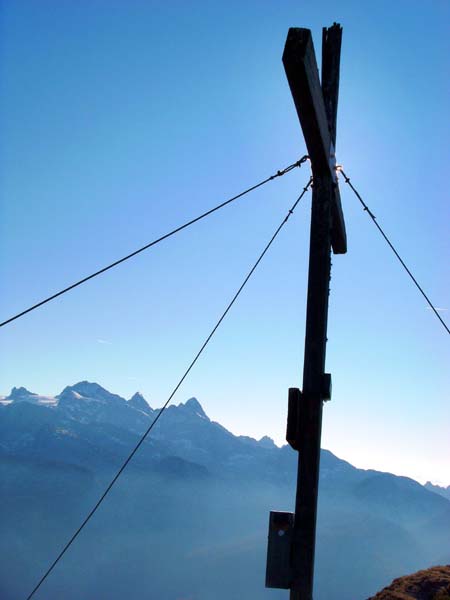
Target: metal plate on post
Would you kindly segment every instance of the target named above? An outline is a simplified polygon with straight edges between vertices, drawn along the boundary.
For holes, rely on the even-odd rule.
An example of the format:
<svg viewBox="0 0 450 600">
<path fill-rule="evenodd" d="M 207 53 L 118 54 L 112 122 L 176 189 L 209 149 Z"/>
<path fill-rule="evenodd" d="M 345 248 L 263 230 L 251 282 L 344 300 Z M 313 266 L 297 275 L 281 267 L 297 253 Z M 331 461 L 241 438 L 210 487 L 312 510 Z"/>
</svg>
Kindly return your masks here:
<svg viewBox="0 0 450 600">
<path fill-rule="evenodd" d="M 294 523 L 294 513 L 288 512 L 271 511 L 269 521 L 268 543 L 266 573 L 266 579 L 265 586 L 268 588 L 274 588 L 289 589 L 292 582 L 291 551 L 291 547 Z"/>
<path fill-rule="evenodd" d="M 302 392 L 297 388 L 289 388 L 288 403 L 288 411 L 286 435 L 286 439 L 290 446 L 295 450 L 299 451 L 300 433 L 300 420 L 301 408 Z"/>
<path fill-rule="evenodd" d="M 324 373 L 322 379 L 322 399 L 325 401 L 330 401 L 332 396 L 332 381 L 331 374 L 327 373 Z"/>
</svg>

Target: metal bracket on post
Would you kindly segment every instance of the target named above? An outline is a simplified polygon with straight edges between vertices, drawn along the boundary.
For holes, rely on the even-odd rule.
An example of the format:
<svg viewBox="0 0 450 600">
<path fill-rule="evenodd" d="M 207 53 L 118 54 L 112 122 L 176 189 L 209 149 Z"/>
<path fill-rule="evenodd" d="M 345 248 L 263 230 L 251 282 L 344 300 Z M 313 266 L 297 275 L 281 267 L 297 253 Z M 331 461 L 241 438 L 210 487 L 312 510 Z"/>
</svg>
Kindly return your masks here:
<svg viewBox="0 0 450 600">
<path fill-rule="evenodd" d="M 297 388 L 289 388 L 288 397 L 288 412 L 287 421 L 286 440 L 293 449 L 299 451 L 300 434 L 301 412 L 302 392 Z"/>
<path fill-rule="evenodd" d="M 329 401 L 331 400 L 332 392 L 332 383 L 331 374 L 327 373 L 324 373 L 322 379 L 322 387 L 321 391 L 322 399 L 325 401 Z"/>
<path fill-rule="evenodd" d="M 302 434 L 301 426 L 304 422 L 307 409 L 305 405 L 306 399 L 303 393 L 297 388 L 289 388 L 288 397 L 288 409 L 286 435 L 286 441 L 294 450 L 299 451 L 301 442 Z M 332 389 L 331 373 L 323 373 L 322 382 L 320 393 L 320 399 L 324 401 L 331 401 Z"/>
</svg>

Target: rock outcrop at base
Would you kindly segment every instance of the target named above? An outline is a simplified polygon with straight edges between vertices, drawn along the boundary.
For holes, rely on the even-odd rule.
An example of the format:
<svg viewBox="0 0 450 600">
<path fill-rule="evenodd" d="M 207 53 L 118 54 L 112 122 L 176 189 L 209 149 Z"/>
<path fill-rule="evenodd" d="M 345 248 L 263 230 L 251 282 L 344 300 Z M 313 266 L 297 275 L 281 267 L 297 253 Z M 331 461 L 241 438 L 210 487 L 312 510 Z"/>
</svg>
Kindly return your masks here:
<svg viewBox="0 0 450 600">
<path fill-rule="evenodd" d="M 419 571 L 411 575 L 401 577 L 394 580 L 391 585 L 387 587 L 367 600 L 450 600 L 450 565 L 444 566 L 437 566 L 424 570 Z"/>
</svg>

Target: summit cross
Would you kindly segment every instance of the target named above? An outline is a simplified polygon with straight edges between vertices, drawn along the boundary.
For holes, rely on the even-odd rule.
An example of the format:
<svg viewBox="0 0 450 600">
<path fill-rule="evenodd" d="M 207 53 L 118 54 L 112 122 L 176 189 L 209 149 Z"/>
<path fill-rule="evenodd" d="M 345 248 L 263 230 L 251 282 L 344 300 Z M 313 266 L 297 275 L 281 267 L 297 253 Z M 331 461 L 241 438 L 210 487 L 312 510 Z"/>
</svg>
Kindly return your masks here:
<svg viewBox="0 0 450 600">
<path fill-rule="evenodd" d="M 344 254 L 347 250 L 345 225 L 337 180 L 335 155 L 340 56 L 342 29 L 337 23 L 323 29 L 322 48 L 322 81 L 320 81 L 310 29 L 296 28 L 289 29 L 283 56 L 283 63 L 311 161 L 313 181 L 306 326 L 302 391 L 290 389 L 287 441 L 299 452 L 296 501 L 291 550 L 291 563 L 290 600 L 312 600 L 313 594 L 314 562 L 323 401 L 331 398 L 331 376 L 325 373 L 329 287 L 332 249 L 335 254 Z"/>
</svg>

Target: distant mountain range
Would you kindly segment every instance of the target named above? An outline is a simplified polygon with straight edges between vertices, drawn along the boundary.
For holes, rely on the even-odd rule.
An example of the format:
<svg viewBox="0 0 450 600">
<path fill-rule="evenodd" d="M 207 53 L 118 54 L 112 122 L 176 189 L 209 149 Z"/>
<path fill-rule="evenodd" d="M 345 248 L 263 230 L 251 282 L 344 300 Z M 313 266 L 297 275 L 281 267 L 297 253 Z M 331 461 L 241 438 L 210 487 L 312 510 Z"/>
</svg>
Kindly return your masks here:
<svg viewBox="0 0 450 600">
<path fill-rule="evenodd" d="M 208 418 L 199 402 L 193 397 L 186 402 L 168 407 L 99 511 L 43 586 L 41 598 L 54 599 L 104 598 L 110 600 L 141 598 L 207 600 L 285 598 L 287 592 L 263 589 L 268 515 L 271 509 L 292 510 L 296 472 L 296 453 L 287 446 L 278 448 L 268 436 L 259 441 L 245 436 L 236 436 Z M 2 501 L 0 551 L 0 597 L 4 600 L 26 597 L 43 570 L 48 566 L 157 413 L 138 392 L 128 400 L 86 380 L 66 388 L 53 399 L 18 387 L 0 401 L 0 497 Z M 441 488 L 385 473 L 358 469 L 322 449 L 316 568 L 316 599 L 321 600 L 364 599 L 403 573 L 450 561 L 450 501 Z"/>
<path fill-rule="evenodd" d="M 446 487 L 438 486 L 440 485 L 435 485 L 428 481 L 425 485 L 425 488 L 442 496 L 450 500 L 450 485 Z"/>
</svg>

